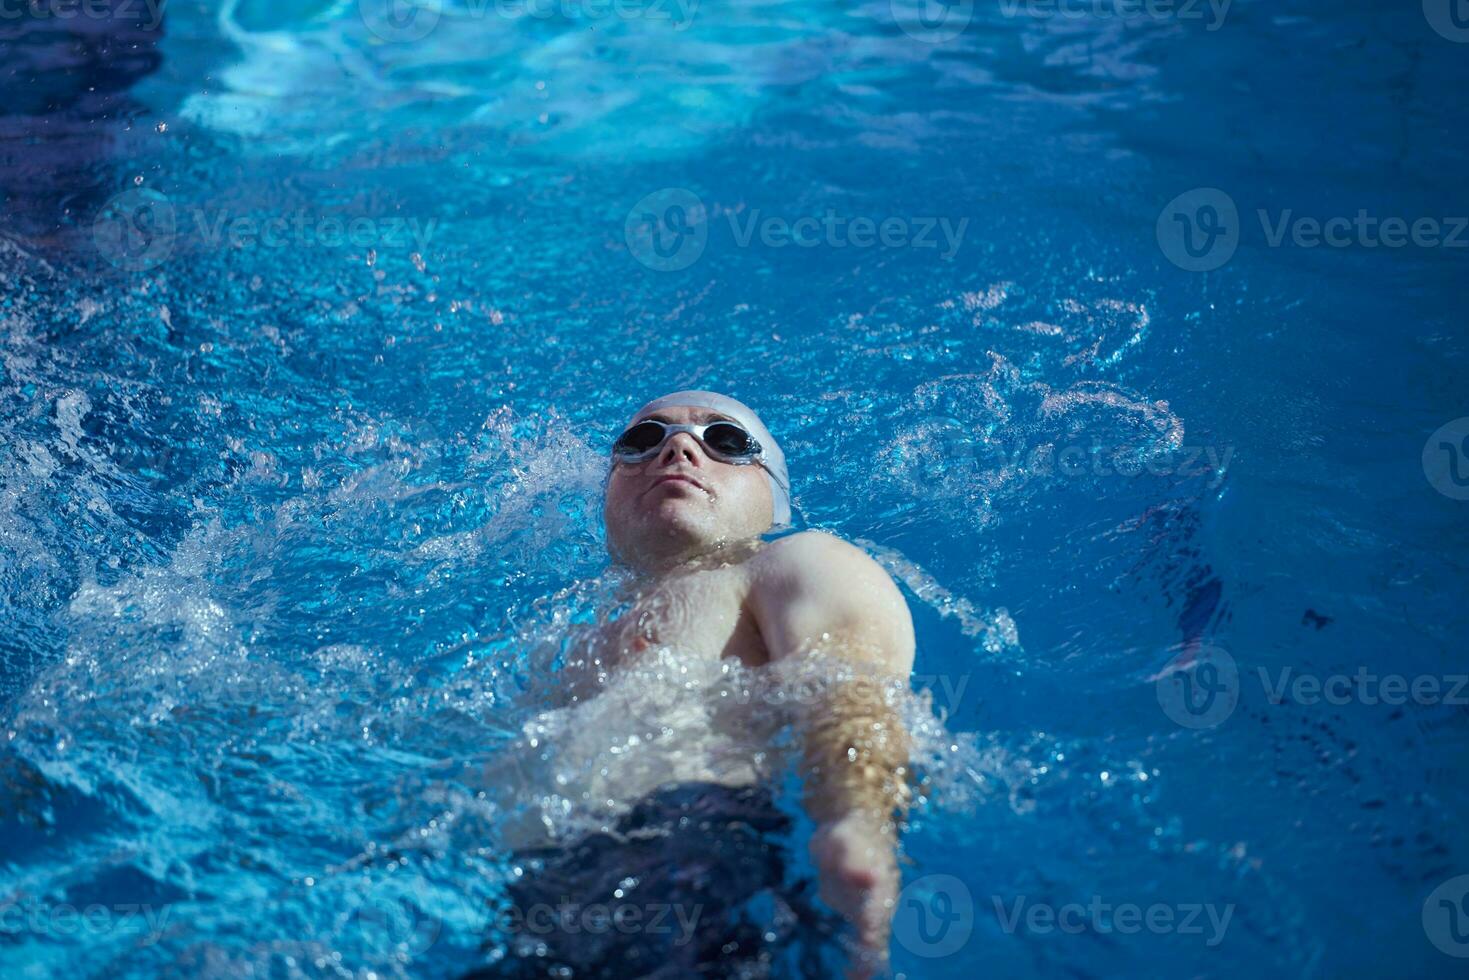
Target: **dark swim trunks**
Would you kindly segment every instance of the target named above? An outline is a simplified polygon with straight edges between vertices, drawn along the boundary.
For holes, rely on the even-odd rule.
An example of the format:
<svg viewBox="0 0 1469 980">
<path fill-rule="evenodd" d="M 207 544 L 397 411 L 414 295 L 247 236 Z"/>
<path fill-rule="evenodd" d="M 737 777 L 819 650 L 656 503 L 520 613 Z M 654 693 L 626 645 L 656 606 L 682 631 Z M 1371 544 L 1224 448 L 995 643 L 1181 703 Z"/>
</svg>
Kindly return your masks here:
<svg viewBox="0 0 1469 980">
<path fill-rule="evenodd" d="M 788 881 L 785 836 L 792 823 L 763 788 L 691 783 L 664 789 L 646 798 L 619 822 L 614 833 L 596 833 L 565 846 L 521 852 L 514 862 L 526 870 L 507 887 L 511 907 L 502 918 L 509 955 L 473 976 L 525 978 L 744 978 L 829 977 L 840 967 L 839 919 L 815 907 L 812 881 Z"/>
</svg>

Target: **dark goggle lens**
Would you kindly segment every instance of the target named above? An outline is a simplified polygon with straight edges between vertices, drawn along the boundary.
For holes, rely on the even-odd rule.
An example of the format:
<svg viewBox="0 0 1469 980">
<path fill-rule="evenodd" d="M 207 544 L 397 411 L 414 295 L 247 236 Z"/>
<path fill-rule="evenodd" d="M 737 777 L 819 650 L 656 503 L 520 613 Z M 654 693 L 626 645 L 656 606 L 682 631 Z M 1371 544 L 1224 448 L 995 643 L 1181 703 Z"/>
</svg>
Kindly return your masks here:
<svg viewBox="0 0 1469 980">
<path fill-rule="evenodd" d="M 751 435 L 742 428 L 731 423 L 717 422 L 708 426 L 703 436 L 704 443 L 714 452 L 729 457 L 747 457 L 756 455 L 760 450 L 758 443 Z"/>
<path fill-rule="evenodd" d="M 614 452 L 633 454 L 640 454 L 656 448 L 662 441 L 665 430 L 661 424 L 653 421 L 644 421 L 631 427 L 620 436 L 614 445 Z"/>
</svg>

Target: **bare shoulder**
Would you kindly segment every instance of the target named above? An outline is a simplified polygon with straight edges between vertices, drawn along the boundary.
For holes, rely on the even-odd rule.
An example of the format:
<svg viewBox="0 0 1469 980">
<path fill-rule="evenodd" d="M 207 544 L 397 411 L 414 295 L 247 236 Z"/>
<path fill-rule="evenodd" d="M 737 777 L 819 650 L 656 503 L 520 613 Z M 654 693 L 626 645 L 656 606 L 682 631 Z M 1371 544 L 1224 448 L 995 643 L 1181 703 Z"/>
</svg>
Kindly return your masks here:
<svg viewBox="0 0 1469 980">
<path fill-rule="evenodd" d="M 786 536 L 769 543 L 752 559 L 753 571 L 757 579 L 777 581 L 786 586 L 799 585 L 820 586 L 832 583 L 833 577 L 844 579 L 849 577 L 864 578 L 875 582 L 880 579 L 891 587 L 891 578 L 868 554 L 849 542 L 829 532 L 812 530 Z"/>
<path fill-rule="evenodd" d="M 781 538 L 769 544 L 750 561 L 752 607 L 773 656 L 819 644 L 825 637 L 840 636 L 883 648 L 885 660 L 905 669 L 911 665 L 913 645 L 912 621 L 904 598 L 889 574 L 863 550 L 836 536 L 822 531 L 807 531 Z"/>
</svg>

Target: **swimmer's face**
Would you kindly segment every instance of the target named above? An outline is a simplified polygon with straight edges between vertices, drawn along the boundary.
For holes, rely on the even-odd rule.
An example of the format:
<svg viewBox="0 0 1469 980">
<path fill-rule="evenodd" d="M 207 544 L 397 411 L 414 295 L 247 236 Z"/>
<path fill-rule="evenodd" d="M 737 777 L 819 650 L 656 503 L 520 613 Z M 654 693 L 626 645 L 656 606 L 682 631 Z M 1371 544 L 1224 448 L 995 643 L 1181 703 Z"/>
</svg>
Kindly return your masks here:
<svg viewBox="0 0 1469 980">
<path fill-rule="evenodd" d="M 605 492 L 604 513 L 610 550 L 618 557 L 638 566 L 702 554 L 726 542 L 747 540 L 768 530 L 773 522 L 773 500 L 765 470 L 757 465 L 740 465 L 716 460 L 692 434 L 680 431 L 666 440 L 652 458 L 636 463 L 614 462 Z M 672 424 L 704 424 L 729 417 L 706 409 L 690 407 L 669 407 L 639 415 L 634 421 L 655 419 Z"/>
</svg>

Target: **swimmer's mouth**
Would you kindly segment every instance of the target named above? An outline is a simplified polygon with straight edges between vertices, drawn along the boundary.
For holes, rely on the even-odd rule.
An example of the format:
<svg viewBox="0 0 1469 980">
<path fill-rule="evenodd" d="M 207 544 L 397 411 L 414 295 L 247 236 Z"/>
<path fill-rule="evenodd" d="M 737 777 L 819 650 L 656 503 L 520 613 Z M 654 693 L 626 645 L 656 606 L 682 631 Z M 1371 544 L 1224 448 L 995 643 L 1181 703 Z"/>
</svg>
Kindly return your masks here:
<svg viewBox="0 0 1469 980">
<path fill-rule="evenodd" d="M 691 477 L 680 474 L 670 474 L 658 478 L 649 489 L 649 492 L 666 483 L 673 482 L 679 482 L 686 483 L 698 489 L 708 495 L 708 490 L 704 485 Z"/>
</svg>

